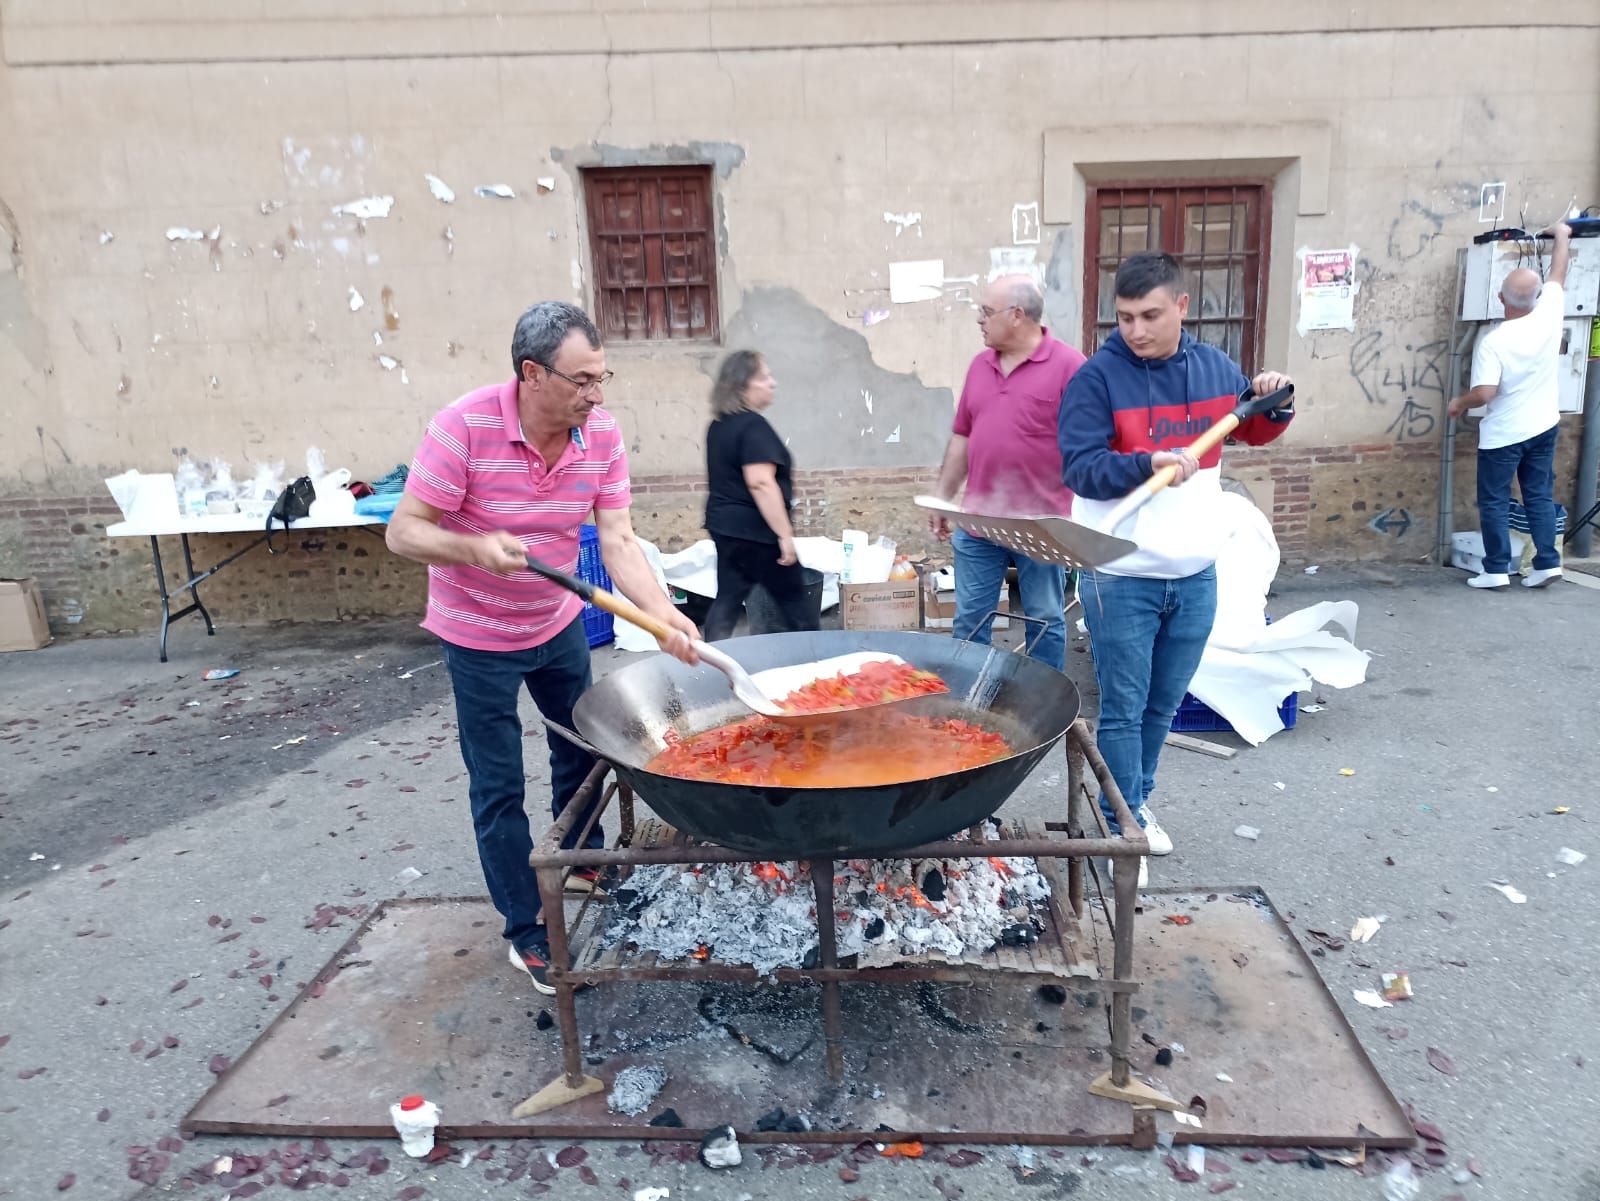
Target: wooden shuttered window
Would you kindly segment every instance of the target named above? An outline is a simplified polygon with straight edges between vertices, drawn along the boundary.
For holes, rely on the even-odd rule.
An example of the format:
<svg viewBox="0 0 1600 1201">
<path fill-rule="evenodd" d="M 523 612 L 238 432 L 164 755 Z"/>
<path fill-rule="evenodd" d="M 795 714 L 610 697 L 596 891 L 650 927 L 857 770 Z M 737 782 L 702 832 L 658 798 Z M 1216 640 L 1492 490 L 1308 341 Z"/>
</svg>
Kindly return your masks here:
<svg viewBox="0 0 1600 1201">
<path fill-rule="evenodd" d="M 596 168 L 583 171 L 591 246 L 597 323 L 607 340 L 715 340 L 719 334 L 711 167 L 691 166 Z"/>
</svg>

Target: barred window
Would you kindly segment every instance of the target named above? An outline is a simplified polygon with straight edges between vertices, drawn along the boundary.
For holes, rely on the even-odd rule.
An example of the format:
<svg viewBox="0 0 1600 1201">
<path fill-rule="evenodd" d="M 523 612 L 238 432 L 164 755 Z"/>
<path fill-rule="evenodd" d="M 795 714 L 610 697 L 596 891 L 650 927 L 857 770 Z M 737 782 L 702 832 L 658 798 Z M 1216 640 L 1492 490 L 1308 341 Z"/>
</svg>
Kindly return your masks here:
<svg viewBox="0 0 1600 1201">
<path fill-rule="evenodd" d="M 1265 184 L 1208 184 L 1189 186 L 1114 185 L 1093 187 L 1088 195 L 1086 237 L 1088 253 L 1084 292 L 1085 352 L 1092 352 L 1116 327 L 1114 281 L 1117 266 L 1123 259 L 1143 250 L 1163 250 L 1174 255 L 1182 265 L 1190 306 L 1184 327 L 1200 341 L 1223 348 L 1249 375 L 1257 370 L 1265 305 L 1262 283 L 1267 276 L 1269 201 Z"/>
<path fill-rule="evenodd" d="M 604 337 L 611 340 L 714 340 L 719 335 L 711 167 L 687 166 L 588 169 L 583 172 L 595 285 L 596 320 Z"/>
</svg>

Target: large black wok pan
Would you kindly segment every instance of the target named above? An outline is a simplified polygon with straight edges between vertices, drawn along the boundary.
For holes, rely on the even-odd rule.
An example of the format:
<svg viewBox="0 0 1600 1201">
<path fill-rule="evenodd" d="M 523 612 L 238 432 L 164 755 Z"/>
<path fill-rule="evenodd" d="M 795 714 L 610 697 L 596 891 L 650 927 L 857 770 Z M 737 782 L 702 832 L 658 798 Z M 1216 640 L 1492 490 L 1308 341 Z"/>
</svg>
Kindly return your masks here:
<svg viewBox="0 0 1600 1201">
<path fill-rule="evenodd" d="M 917 712 L 961 717 L 1003 734 L 1016 754 L 973 769 L 904 783 L 853 788 L 782 788 L 687 780 L 646 771 L 644 765 L 663 748 L 667 729 L 692 734 L 749 716 L 719 672 L 658 655 L 616 671 L 589 690 L 573 710 L 577 730 L 663 819 L 694 837 L 767 858 L 881 856 L 947 837 L 994 814 L 1080 713 L 1077 689 L 1065 675 L 1019 654 L 930 634 L 830 630 L 739 638 L 720 644 L 750 672 L 858 651 L 880 649 L 943 676 L 952 695 L 906 702 Z"/>
</svg>

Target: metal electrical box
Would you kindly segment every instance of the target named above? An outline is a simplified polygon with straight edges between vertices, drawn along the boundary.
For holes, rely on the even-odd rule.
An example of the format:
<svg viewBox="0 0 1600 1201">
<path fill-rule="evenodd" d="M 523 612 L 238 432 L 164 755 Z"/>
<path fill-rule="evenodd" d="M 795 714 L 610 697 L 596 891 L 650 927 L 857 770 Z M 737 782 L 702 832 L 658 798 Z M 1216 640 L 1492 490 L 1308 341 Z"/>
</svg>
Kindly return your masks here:
<svg viewBox="0 0 1600 1201">
<path fill-rule="evenodd" d="M 1600 302 L 1600 238 L 1573 239 L 1565 292 L 1565 320 L 1560 351 L 1562 362 L 1558 373 L 1559 409 L 1564 413 L 1582 412 L 1592 324 Z M 1475 244 L 1467 248 L 1461 319 L 1470 322 L 1497 322 L 1504 319 L 1504 308 L 1498 296 L 1505 277 L 1518 267 L 1547 268 L 1551 243 L 1544 239 L 1537 244 L 1542 260 L 1535 260 L 1528 242 L 1503 241 Z M 1487 330 L 1487 326 L 1477 331 L 1480 338 Z M 1481 408 L 1472 413 L 1481 417 Z"/>
<path fill-rule="evenodd" d="M 1549 261 L 1551 242 L 1545 239 L 1535 243 L 1528 241 L 1499 241 L 1471 245 L 1467 251 L 1466 273 L 1461 318 L 1467 321 L 1501 320 L 1506 316 L 1498 294 L 1506 276 L 1519 267 L 1528 266 L 1543 275 Z M 1600 302 L 1600 238 L 1572 239 L 1566 287 L 1566 317 L 1571 318 L 1593 318 Z M 1536 244 L 1538 252 L 1537 259 L 1532 249 Z"/>
</svg>

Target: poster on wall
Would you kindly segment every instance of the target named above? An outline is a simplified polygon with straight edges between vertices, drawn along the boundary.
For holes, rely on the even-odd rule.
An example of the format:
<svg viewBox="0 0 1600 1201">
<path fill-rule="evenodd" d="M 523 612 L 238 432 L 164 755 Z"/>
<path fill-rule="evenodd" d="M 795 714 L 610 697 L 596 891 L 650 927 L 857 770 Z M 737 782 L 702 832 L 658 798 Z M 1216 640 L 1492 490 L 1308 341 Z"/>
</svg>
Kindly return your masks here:
<svg viewBox="0 0 1600 1201">
<path fill-rule="evenodd" d="M 1359 287 L 1354 273 L 1359 248 L 1352 245 L 1346 248 L 1334 250 L 1300 249 L 1300 310 L 1297 328 L 1302 336 L 1311 331 L 1337 329 L 1354 331 L 1354 300 Z"/>
</svg>

